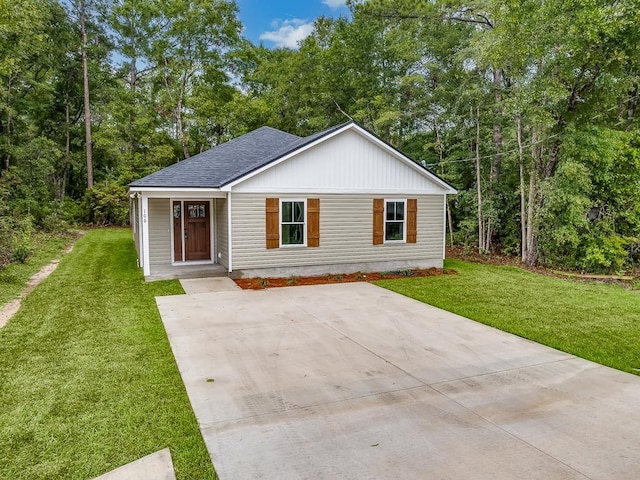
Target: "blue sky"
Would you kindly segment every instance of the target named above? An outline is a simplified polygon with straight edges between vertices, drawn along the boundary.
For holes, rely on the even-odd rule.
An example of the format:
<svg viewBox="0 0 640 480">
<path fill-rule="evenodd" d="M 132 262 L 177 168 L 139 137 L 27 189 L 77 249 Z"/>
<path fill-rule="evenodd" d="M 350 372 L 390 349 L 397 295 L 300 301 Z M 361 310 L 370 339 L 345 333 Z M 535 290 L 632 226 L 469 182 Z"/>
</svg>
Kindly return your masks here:
<svg viewBox="0 0 640 480">
<path fill-rule="evenodd" d="M 335 17 L 347 15 L 349 12 L 345 5 L 345 0 L 236 0 L 239 10 L 239 17 L 245 27 L 244 36 L 256 44 L 262 43 L 268 47 L 283 47 L 296 48 L 297 42 L 303 39 L 311 33 L 313 26 L 313 21 L 320 16 L 330 16 Z"/>
</svg>

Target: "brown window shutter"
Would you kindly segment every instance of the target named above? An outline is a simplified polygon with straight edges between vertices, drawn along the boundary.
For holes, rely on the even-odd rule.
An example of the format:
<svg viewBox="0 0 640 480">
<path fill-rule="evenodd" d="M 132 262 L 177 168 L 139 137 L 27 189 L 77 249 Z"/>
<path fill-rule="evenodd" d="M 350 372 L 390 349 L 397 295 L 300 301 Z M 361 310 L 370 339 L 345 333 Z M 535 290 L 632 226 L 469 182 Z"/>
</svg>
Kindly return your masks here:
<svg viewBox="0 0 640 480">
<path fill-rule="evenodd" d="M 375 245 L 384 244 L 384 199 L 373 199 L 373 244 Z"/>
<path fill-rule="evenodd" d="M 280 222 L 279 215 L 279 198 L 266 198 L 266 249 L 272 249 L 279 248 L 279 244 L 280 240 L 279 235 Z"/>
<path fill-rule="evenodd" d="M 319 220 L 320 212 L 320 201 L 316 198 L 307 199 L 307 247 L 320 247 L 320 218 Z"/>
<path fill-rule="evenodd" d="M 417 243 L 417 199 L 408 199 L 407 202 L 407 243 Z"/>
</svg>

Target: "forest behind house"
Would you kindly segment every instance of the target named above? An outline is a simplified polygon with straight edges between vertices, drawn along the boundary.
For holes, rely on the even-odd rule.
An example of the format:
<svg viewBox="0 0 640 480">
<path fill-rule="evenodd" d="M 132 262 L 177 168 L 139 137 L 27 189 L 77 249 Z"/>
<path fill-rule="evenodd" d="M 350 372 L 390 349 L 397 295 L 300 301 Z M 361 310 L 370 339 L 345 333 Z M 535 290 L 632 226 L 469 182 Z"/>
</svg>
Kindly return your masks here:
<svg viewBox="0 0 640 480">
<path fill-rule="evenodd" d="M 40 232 L 61 233 L 77 225 L 125 225 L 129 218 L 128 183 L 264 125 L 303 136 L 353 119 L 443 178 L 460 192 L 449 200 L 450 243 L 483 252 L 500 251 L 520 258 L 525 264 L 607 273 L 633 270 L 640 257 L 640 127 L 635 115 L 640 98 L 640 5 L 638 0 L 501 1 L 497 0 L 350 0 L 348 17 L 316 19 L 314 32 L 295 49 L 267 48 L 244 39 L 235 2 L 223 0 L 0 0 L 0 269 L 14 261 L 24 261 L 34 247 L 33 236 Z"/>
</svg>

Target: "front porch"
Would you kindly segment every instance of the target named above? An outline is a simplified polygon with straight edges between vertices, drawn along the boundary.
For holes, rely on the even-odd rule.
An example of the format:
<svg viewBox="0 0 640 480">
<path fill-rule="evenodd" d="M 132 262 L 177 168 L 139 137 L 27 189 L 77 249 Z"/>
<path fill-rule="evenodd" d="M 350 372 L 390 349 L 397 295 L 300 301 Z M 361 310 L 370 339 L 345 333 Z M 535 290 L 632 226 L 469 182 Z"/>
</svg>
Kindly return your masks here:
<svg viewBox="0 0 640 480">
<path fill-rule="evenodd" d="M 154 281 L 176 279 L 190 279 L 199 278 L 224 277 L 228 275 L 227 268 L 219 264 L 209 264 L 207 265 L 201 265 L 159 266 L 151 271 L 150 275 L 145 276 L 145 281 Z"/>
</svg>

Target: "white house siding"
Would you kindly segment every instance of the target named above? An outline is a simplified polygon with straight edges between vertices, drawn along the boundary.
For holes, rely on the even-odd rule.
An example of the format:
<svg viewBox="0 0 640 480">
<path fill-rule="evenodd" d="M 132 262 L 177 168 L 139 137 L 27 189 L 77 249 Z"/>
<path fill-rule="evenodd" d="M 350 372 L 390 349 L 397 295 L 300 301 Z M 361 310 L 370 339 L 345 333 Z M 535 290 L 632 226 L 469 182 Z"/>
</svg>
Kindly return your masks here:
<svg viewBox="0 0 640 480">
<path fill-rule="evenodd" d="M 228 268 L 228 230 L 227 199 L 218 198 L 214 200 L 216 232 L 216 243 L 219 256 L 217 260 L 221 265 Z"/>
<path fill-rule="evenodd" d="M 152 270 L 158 267 L 167 266 L 171 266 L 171 249 L 170 200 L 165 198 L 149 198 L 149 251 L 150 267 Z"/>
<path fill-rule="evenodd" d="M 384 262 L 428 263 L 435 266 L 441 266 L 443 258 L 444 208 L 443 195 L 403 196 L 396 194 L 389 198 L 418 198 L 417 235 L 417 244 L 393 244 L 373 245 L 373 198 L 386 198 L 382 195 L 319 195 L 235 194 L 233 202 L 232 221 L 233 237 L 233 270 L 268 269 L 304 266 L 359 264 L 370 264 Z M 265 238 L 265 198 L 270 197 L 287 198 L 320 198 L 320 248 L 290 247 L 267 250 Z"/>
<path fill-rule="evenodd" d="M 303 191 L 321 193 L 370 193 L 383 194 L 395 192 L 403 192 L 417 194 L 442 194 L 447 188 L 430 178 L 429 174 L 411 161 L 403 160 L 400 155 L 369 140 L 356 131 L 349 130 L 298 154 L 233 187 L 233 192 L 244 193 L 263 193 L 267 192 L 282 193 Z"/>
</svg>

